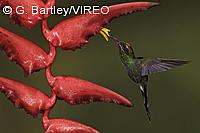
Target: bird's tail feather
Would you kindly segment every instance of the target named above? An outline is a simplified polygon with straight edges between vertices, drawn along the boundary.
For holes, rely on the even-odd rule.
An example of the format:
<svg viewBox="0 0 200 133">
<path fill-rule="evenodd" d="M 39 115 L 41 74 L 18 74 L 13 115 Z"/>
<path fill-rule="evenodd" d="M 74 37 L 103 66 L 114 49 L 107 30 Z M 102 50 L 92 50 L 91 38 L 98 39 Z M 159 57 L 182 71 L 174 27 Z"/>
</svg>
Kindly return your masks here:
<svg viewBox="0 0 200 133">
<path fill-rule="evenodd" d="M 151 114 L 149 108 L 148 97 L 147 86 L 147 82 L 143 83 L 140 84 L 140 89 L 143 97 L 144 99 L 144 103 L 145 109 L 150 123 L 151 121 Z"/>
</svg>

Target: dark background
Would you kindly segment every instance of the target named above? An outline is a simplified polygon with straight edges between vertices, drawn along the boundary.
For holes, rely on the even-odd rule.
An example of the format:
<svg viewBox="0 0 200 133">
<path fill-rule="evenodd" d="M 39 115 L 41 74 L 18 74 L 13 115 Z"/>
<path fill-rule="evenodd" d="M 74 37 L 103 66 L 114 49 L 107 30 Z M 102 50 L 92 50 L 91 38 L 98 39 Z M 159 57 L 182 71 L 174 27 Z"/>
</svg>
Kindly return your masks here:
<svg viewBox="0 0 200 133">
<path fill-rule="evenodd" d="M 200 37 L 200 33 L 199 26 L 200 22 L 199 9 L 200 1 L 194 0 L 187 1 L 177 0 L 160 0 L 161 5 L 150 10 L 133 14 L 116 19 L 107 27 L 111 29 L 113 34 L 126 41 L 132 43 L 136 53 L 138 56 L 176 58 L 193 60 L 190 64 L 164 73 L 161 73 L 150 76 L 149 89 L 150 108 L 152 115 L 152 123 L 149 124 L 143 105 L 143 100 L 138 89 L 137 85 L 130 80 L 119 59 L 118 50 L 112 43 L 106 44 L 105 40 L 99 35 L 92 37 L 89 42 L 82 50 L 78 50 L 74 52 L 57 49 L 57 54 L 53 68 L 54 75 L 69 75 L 85 79 L 109 88 L 129 98 L 134 104 L 133 108 L 127 108 L 112 104 L 96 103 L 85 105 L 70 106 L 59 100 L 51 113 L 51 118 L 68 118 L 91 126 L 99 130 L 103 133 L 168 133 L 200 133 L 199 123 L 200 115 L 200 81 L 199 71 L 200 65 L 199 61 Z M 39 133 L 43 132 L 41 120 L 41 115 L 36 119 L 34 119 L 22 110 L 17 109 L 7 100 L 3 94 L 0 94 L 0 132 L 5 133 L 10 133 L 14 132 L 21 133 Z M 51 95 L 50 89 L 45 78 L 45 71 L 43 70 L 32 75 L 26 78 L 21 67 L 10 62 L 4 52 L 0 52 L 0 75 L 31 85 Z M 41 47 L 48 51 L 48 44 L 42 35 L 39 24 L 31 30 L 16 25 L 6 16 L 1 13 L 0 18 L 0 26 L 5 28 L 35 42 Z M 93 1 L 83 0 L 81 1 L 57 0 L 57 6 L 82 5 L 107 5 L 116 4 L 129 1 L 124 0 L 106 1 L 99 0 Z M 60 16 L 54 15 L 49 18 L 50 27 L 52 27 L 62 20 L 68 18 Z"/>
</svg>

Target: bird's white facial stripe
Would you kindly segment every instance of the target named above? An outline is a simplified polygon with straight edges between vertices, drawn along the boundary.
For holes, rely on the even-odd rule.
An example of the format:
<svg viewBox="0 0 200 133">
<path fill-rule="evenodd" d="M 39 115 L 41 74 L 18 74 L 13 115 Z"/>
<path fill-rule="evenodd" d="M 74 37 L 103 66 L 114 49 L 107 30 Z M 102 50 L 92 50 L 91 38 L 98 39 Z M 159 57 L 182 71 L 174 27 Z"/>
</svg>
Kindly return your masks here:
<svg viewBox="0 0 200 133">
<path fill-rule="evenodd" d="M 129 47 L 130 46 L 126 45 L 126 48 L 129 49 Z"/>
<path fill-rule="evenodd" d="M 119 44 L 121 50 L 124 51 L 122 45 Z"/>
</svg>

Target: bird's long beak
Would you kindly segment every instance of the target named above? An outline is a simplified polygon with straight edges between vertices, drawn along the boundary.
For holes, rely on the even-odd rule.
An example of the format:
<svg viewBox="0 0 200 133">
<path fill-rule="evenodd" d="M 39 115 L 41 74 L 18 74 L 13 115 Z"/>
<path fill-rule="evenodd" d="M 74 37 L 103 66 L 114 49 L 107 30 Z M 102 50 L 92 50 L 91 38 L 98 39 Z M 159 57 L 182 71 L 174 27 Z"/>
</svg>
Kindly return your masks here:
<svg viewBox="0 0 200 133">
<path fill-rule="evenodd" d="M 122 49 L 121 41 L 116 37 L 112 36 L 110 36 L 111 40 L 112 38 L 113 40 L 114 41 L 117 46 L 118 44 L 118 47 Z"/>
<path fill-rule="evenodd" d="M 100 34 L 104 37 L 107 42 L 109 41 L 110 36 L 109 32 L 112 30 L 105 28 L 103 28 L 100 32 Z"/>
<path fill-rule="evenodd" d="M 113 39 L 120 49 L 122 49 L 122 46 L 120 42 L 121 42 L 119 39 L 109 34 L 111 30 L 104 27 L 99 33 L 104 37 L 107 42 L 108 42 L 110 38 Z"/>
</svg>

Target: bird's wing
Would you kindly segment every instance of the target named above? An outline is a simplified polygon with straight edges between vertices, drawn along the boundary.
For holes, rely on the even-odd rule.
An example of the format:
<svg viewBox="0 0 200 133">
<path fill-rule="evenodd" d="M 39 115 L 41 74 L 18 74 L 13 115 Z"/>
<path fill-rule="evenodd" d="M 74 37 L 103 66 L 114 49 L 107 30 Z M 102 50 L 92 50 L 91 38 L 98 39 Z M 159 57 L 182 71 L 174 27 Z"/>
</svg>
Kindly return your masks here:
<svg viewBox="0 0 200 133">
<path fill-rule="evenodd" d="M 149 75 L 154 73 L 166 71 L 175 67 L 178 66 L 188 63 L 190 61 L 185 60 L 171 59 L 154 58 L 153 58 L 149 59 L 143 59 L 141 65 L 141 74 L 142 76 Z"/>
</svg>

